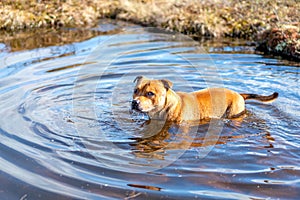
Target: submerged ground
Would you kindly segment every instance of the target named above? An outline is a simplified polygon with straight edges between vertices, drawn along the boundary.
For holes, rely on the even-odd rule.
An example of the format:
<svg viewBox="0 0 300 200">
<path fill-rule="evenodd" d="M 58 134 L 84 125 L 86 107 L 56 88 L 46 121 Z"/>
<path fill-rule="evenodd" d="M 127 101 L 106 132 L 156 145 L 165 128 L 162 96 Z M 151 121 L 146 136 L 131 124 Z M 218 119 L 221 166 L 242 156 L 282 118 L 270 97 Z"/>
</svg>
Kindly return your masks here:
<svg viewBox="0 0 300 200">
<path fill-rule="evenodd" d="M 243 1 L 235 0 L 223 1 L 225 0 L 215 0 L 211 1 L 207 0 L 200 1 L 196 0 L 115 0 L 108 1 L 104 0 L 77 0 L 57 1 L 58 0 L 40 1 L 5 0 L 0 2 L 0 29 L 5 30 L 28 29 L 44 27 L 92 27 L 97 24 L 99 18 L 114 18 L 129 21 L 147 26 L 161 27 L 162 28 L 186 34 L 195 38 L 204 37 L 231 37 L 248 39 L 255 42 L 258 50 L 296 60 L 300 60 L 300 36 L 299 32 L 300 18 L 300 0 L 294 0 L 281 1 L 271 0 L 259 0 L 255 1 L 247 0 Z"/>
</svg>

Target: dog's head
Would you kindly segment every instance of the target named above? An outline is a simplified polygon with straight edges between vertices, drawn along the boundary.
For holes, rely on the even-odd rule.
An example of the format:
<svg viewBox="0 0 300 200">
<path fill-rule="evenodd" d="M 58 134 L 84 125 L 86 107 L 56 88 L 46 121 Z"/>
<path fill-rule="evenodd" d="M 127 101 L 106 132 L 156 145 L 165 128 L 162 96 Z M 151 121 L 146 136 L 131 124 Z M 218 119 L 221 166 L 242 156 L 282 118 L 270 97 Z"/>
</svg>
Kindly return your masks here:
<svg viewBox="0 0 300 200">
<path fill-rule="evenodd" d="M 143 76 L 139 76 L 135 78 L 134 82 L 136 82 L 136 85 L 134 89 L 133 96 L 132 104 L 131 105 L 134 110 L 145 113 L 152 114 L 156 113 L 160 111 L 165 107 L 167 94 L 168 90 L 172 88 L 173 83 L 168 80 L 163 79 L 161 80 L 150 80 Z"/>
</svg>

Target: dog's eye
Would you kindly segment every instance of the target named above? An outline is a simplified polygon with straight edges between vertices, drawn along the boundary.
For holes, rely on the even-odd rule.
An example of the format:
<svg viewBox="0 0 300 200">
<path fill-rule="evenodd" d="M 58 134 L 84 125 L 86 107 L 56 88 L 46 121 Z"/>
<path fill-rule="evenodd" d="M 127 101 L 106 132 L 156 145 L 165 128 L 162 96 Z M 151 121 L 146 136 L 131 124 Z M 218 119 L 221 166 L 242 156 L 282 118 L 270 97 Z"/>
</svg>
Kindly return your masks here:
<svg viewBox="0 0 300 200">
<path fill-rule="evenodd" d="M 145 94 L 149 97 L 151 97 L 155 95 L 153 92 L 148 92 Z"/>
<path fill-rule="evenodd" d="M 134 94 L 137 94 L 138 93 L 138 89 L 134 89 Z"/>
</svg>

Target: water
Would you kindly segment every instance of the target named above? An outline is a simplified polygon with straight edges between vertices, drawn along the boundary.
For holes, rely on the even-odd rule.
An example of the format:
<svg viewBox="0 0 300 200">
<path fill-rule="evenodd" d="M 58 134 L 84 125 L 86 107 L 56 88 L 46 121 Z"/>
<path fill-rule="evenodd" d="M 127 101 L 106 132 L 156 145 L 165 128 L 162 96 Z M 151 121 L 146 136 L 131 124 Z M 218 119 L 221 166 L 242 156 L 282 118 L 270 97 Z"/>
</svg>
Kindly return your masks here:
<svg viewBox="0 0 300 200">
<path fill-rule="evenodd" d="M 253 48 L 242 42 L 216 43 L 205 42 L 201 43 L 194 42 L 184 36 L 169 34 L 153 29 L 143 29 L 133 25 L 107 24 L 99 33 L 77 41 L 75 33 L 74 43 L 53 43 L 44 45 L 35 37 L 30 38 L 33 46 L 24 45 L 18 48 L 8 47 L 1 43 L 0 56 L 0 113 L 0 160 L 0 199 L 171 199 L 297 199 L 300 195 L 300 171 L 299 158 L 300 138 L 299 134 L 300 120 L 299 64 L 266 57 L 253 53 Z M 182 134 L 185 125 L 171 127 L 166 131 L 160 132 L 163 125 L 154 123 L 146 125 L 147 116 L 129 112 L 130 102 L 134 84 L 133 80 L 138 75 L 143 75 L 153 78 L 167 78 L 174 83 L 173 90 L 192 91 L 208 87 L 225 87 L 240 92 L 267 94 L 277 91 L 281 95 L 274 103 L 266 104 L 252 101 L 247 103 L 247 114 L 241 118 L 233 120 L 217 120 L 197 126 L 187 135 Z"/>
</svg>

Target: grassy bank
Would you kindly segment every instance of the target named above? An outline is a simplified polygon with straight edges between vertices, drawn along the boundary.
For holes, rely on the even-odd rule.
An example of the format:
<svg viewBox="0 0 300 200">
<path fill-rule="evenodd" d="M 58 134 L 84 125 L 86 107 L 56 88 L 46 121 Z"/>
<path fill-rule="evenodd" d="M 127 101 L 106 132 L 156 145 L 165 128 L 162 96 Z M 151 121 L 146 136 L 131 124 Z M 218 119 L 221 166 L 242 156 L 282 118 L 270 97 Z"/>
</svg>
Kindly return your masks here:
<svg viewBox="0 0 300 200">
<path fill-rule="evenodd" d="M 271 53 L 275 52 L 279 53 L 282 48 L 285 51 L 293 50 L 295 52 L 291 56 L 297 57 L 300 50 L 299 34 L 300 20 L 300 0 L 287 0 L 283 1 L 271 0 L 246 0 L 242 1 L 236 0 L 150 0 L 57 0 L 38 1 L 34 0 L 22 1 L 24 0 L 5 0 L 0 2 L 0 29 L 9 30 L 43 27 L 91 27 L 97 24 L 97 20 L 104 17 L 120 19 L 148 26 L 153 26 L 180 32 L 195 37 L 238 37 L 258 41 L 260 45 L 260 49 Z M 283 35 L 284 43 L 281 42 L 279 46 L 272 42 L 268 41 L 267 36 L 275 38 L 278 33 Z M 286 30 L 287 25 L 289 30 L 293 29 L 293 37 L 288 36 Z M 284 48 L 292 44 L 292 48 Z"/>
</svg>

